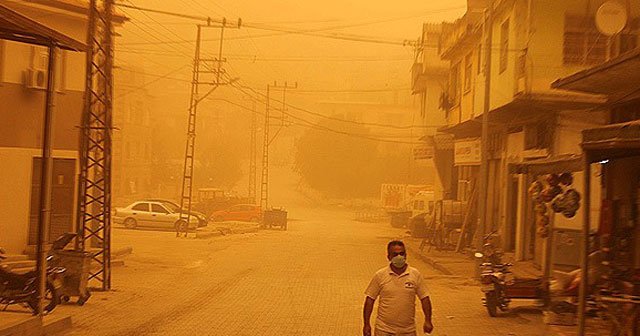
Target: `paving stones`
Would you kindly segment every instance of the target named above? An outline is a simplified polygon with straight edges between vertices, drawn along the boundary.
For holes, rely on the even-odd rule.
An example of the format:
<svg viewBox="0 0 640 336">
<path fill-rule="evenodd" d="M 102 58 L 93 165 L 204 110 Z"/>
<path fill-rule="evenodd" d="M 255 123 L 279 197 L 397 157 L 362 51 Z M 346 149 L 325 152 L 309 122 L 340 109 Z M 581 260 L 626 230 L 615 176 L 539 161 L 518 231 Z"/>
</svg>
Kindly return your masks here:
<svg viewBox="0 0 640 336">
<path fill-rule="evenodd" d="M 135 253 L 128 257 L 126 265 L 113 270 L 114 292 L 96 293 L 84 307 L 63 306 L 62 311 L 73 314 L 74 328 L 68 335 L 252 335 L 278 336 L 285 335 L 360 335 L 362 327 L 363 291 L 376 270 L 386 265 L 385 251 L 388 240 L 403 236 L 404 232 L 385 223 L 365 223 L 352 220 L 353 214 L 343 210 L 289 209 L 300 220 L 290 223 L 288 231 L 262 231 L 240 235 L 223 236 L 210 239 L 177 239 L 170 233 L 122 230 L 114 231 L 114 244 L 133 246 Z M 527 311 L 519 311 L 502 318 L 489 318 L 481 303 L 482 294 L 476 285 L 458 277 L 445 277 L 409 253 L 409 263 L 419 269 L 428 281 L 434 304 L 435 335 L 546 335 L 541 314 Z M 417 308 L 419 325 L 423 319 L 421 311 Z"/>
</svg>

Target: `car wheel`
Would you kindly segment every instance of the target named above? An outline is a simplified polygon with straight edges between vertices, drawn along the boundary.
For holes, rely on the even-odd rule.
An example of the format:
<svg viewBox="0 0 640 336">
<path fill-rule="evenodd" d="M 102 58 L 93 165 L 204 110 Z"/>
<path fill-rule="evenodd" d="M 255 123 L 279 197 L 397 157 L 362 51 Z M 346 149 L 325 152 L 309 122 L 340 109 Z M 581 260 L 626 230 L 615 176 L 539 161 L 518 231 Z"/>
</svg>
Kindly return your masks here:
<svg viewBox="0 0 640 336">
<path fill-rule="evenodd" d="M 183 220 L 178 220 L 174 225 L 175 230 L 178 232 L 184 232 L 187 227 L 187 222 Z"/>
<path fill-rule="evenodd" d="M 129 229 L 135 229 L 137 226 L 137 221 L 133 218 L 127 218 L 124 222 L 124 226 Z"/>
</svg>

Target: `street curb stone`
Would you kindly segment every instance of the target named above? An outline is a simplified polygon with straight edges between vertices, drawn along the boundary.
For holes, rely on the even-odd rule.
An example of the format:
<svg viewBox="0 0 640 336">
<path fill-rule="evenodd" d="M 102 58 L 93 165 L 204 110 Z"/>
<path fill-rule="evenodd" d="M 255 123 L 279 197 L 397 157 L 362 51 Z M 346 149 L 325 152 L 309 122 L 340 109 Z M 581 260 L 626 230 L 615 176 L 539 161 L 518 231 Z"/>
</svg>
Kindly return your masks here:
<svg viewBox="0 0 640 336">
<path fill-rule="evenodd" d="M 426 263 L 433 268 L 441 273 L 445 275 L 453 275 L 453 272 L 443 265 L 432 258 L 428 257 L 423 254 L 418 250 L 414 249 L 413 247 L 408 244 L 407 243 L 407 247 L 409 251 L 410 251 L 412 255 L 416 255 L 419 259 Z"/>
</svg>

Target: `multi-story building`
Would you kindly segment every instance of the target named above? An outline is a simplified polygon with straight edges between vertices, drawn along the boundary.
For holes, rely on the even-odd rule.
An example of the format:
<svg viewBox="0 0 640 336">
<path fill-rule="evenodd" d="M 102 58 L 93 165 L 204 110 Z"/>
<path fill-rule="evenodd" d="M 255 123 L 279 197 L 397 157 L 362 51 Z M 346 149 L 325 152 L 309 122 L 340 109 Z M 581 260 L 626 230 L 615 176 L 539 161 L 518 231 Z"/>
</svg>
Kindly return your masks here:
<svg viewBox="0 0 640 336">
<path fill-rule="evenodd" d="M 113 136 L 113 172 L 112 179 L 113 203 L 123 205 L 138 198 L 151 197 L 154 191 L 154 186 L 152 182 L 153 144 L 153 131 L 151 118 L 152 112 L 153 97 L 144 86 L 146 80 L 144 70 L 138 67 L 118 66 L 115 70 L 113 122 L 115 129 Z"/>
<path fill-rule="evenodd" d="M 39 199 L 43 128 L 48 65 L 48 53 L 46 47 L 26 43 L 0 39 L 0 112 L 0 191 L 0 244 L 10 253 L 22 253 L 35 247 L 39 207 Z M 79 131 L 80 121 L 83 105 L 83 93 L 85 81 L 85 53 L 59 49 L 57 61 L 55 108 L 53 115 L 53 175 L 51 217 L 48 240 L 52 241 L 61 233 L 75 231 L 75 210 L 77 190 Z M 66 37 L 83 45 L 86 40 L 87 3 L 78 0 L 26 1 L 7 0 L 1 3 L 11 16 L 17 15 L 26 18 L 35 29 Z M 124 18 L 116 15 L 116 20 L 121 23 Z"/>
<path fill-rule="evenodd" d="M 454 169 L 458 179 L 457 199 L 469 199 L 479 178 L 482 115 L 488 98 L 487 175 L 486 217 L 487 231 L 499 230 L 504 250 L 515 252 L 517 259 L 534 259 L 542 264 L 548 240 L 537 228 L 531 200 L 527 192 L 529 185 L 548 173 L 570 172 L 574 174 L 575 189 L 581 192 L 580 130 L 605 123 L 606 115 L 597 107 L 606 100 L 602 96 L 549 89 L 554 80 L 603 61 L 635 47 L 637 40 L 640 5 L 630 4 L 628 10 L 629 21 L 623 32 L 611 37 L 598 32 L 595 22 L 595 12 L 604 1 L 577 0 L 554 2 L 535 0 L 469 0 L 467 13 L 455 22 L 444 25 L 440 48 L 440 57 L 450 63 L 448 90 L 443 94 L 441 104 L 446 113 L 448 126 L 439 130 L 444 133 L 454 135 Z M 580 227 L 581 215 L 569 218 L 559 215 L 550 216 L 554 226 L 569 231 Z M 490 51 L 490 79 L 485 78 L 485 56 Z M 488 33 L 491 33 L 491 44 L 487 46 Z M 487 81 L 491 87 L 485 91 Z M 598 210 L 594 209 L 594 219 Z"/>
<path fill-rule="evenodd" d="M 428 167 L 434 167 L 428 171 L 433 181 L 435 194 L 438 199 L 454 197 L 454 181 L 451 168 L 452 164 L 452 155 L 446 155 L 451 152 L 452 144 L 450 136 L 436 135 L 436 130 L 445 125 L 447 121 L 444 113 L 440 108 L 440 98 L 447 85 L 449 69 L 448 63 L 440 58 L 439 49 L 442 32 L 442 24 L 436 24 L 424 23 L 422 33 L 417 53 L 416 61 L 412 68 L 412 94 L 418 97 L 420 105 L 418 122 L 414 123 L 422 127 L 417 130 L 425 144 L 414 149 L 418 158 L 427 162 Z"/>
</svg>

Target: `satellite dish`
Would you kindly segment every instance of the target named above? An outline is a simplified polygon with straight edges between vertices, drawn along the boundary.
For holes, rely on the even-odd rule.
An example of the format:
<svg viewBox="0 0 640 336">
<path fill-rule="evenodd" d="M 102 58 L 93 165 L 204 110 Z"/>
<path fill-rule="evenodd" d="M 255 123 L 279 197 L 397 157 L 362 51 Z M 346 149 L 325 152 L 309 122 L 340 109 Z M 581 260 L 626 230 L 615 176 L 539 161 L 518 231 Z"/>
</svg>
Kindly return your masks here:
<svg viewBox="0 0 640 336">
<path fill-rule="evenodd" d="M 602 4 L 597 10 L 595 18 L 595 22 L 598 29 L 603 35 L 611 36 L 621 32 L 625 28 L 628 19 L 628 15 L 625 7 L 617 1 L 611 0 Z"/>
</svg>

